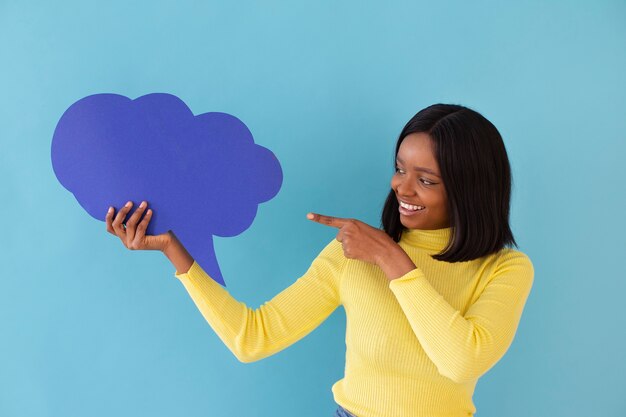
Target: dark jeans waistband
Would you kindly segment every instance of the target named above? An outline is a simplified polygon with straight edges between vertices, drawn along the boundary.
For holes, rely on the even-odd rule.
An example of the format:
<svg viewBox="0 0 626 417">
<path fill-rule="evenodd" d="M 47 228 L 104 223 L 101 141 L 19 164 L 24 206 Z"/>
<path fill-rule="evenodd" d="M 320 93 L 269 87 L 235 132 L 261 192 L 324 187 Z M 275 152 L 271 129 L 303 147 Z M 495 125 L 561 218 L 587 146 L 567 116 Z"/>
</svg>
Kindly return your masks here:
<svg viewBox="0 0 626 417">
<path fill-rule="evenodd" d="M 338 407 L 333 417 L 357 417 L 348 411 L 342 407 L 338 405 Z"/>
</svg>

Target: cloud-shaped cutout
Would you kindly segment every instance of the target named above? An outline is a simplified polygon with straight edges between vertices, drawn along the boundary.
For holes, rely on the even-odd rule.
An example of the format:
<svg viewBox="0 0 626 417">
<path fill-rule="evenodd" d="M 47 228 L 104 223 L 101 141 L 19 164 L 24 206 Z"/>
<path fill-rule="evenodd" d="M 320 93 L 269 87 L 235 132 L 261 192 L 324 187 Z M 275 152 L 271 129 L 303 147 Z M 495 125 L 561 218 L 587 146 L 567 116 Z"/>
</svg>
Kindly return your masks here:
<svg viewBox="0 0 626 417">
<path fill-rule="evenodd" d="M 117 94 L 97 94 L 86 97 L 71 105 L 61 117 L 54 132 L 51 155 L 54 172 L 61 184 L 73 194 L 81 206 L 94 218 L 104 221 L 108 206 L 119 208 L 127 201 L 147 201 L 154 212 L 147 233 L 158 234 L 172 230 L 194 258 L 216 282 L 225 284 L 213 248 L 213 236 L 229 237 L 240 234 L 253 223 L 259 204 L 275 197 L 282 184 L 282 171 L 279 161 L 270 150 L 254 143 L 253 135 L 242 121 L 226 113 L 212 112 L 195 115 L 181 99 L 171 94 L 153 93 L 134 100 Z"/>
</svg>

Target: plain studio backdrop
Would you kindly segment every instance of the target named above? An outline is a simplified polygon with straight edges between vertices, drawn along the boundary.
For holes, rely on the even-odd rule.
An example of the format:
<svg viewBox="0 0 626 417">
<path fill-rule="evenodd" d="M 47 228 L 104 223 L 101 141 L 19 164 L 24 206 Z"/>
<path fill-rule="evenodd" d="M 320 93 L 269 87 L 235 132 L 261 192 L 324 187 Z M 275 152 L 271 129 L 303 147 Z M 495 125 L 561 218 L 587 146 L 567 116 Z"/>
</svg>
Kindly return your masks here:
<svg viewBox="0 0 626 417">
<path fill-rule="evenodd" d="M 305 339 L 272 357 L 252 364 L 239 363 L 204 321 L 164 256 L 155 252 L 130 252 L 84 211 L 55 178 L 49 157 L 53 129 L 66 108 L 85 95 L 108 92 L 135 98 L 151 92 L 169 92 L 182 98 L 196 114 L 214 111 L 231 113 L 247 124 L 259 144 L 272 150 L 281 162 L 285 181 L 276 198 L 260 206 L 255 223 L 239 237 L 215 239 L 216 253 L 231 294 L 255 308 L 299 278 L 336 231 L 305 220 L 307 211 L 357 218 L 376 226 L 393 171 L 393 148 L 401 128 L 419 109 L 437 102 L 464 104 L 482 113 L 501 130 L 513 168 L 512 227 L 520 247 L 535 263 L 535 282 L 513 345 L 501 361 L 480 379 L 474 397 L 479 417 L 626 416 L 624 381 L 626 371 L 625 254 L 626 171 L 623 164 L 626 148 L 626 3 L 622 1 L 412 1 L 366 2 L 353 0 L 306 2 L 281 1 L 59 2 L 1 0 L 0 5 L 0 207 L 3 233 L 0 254 L 0 415 L 9 417 L 84 416 L 330 416 L 334 409 L 330 386 L 343 375 L 345 315 L 341 308 Z M 194 204 L 194 189 L 180 204 Z"/>
</svg>

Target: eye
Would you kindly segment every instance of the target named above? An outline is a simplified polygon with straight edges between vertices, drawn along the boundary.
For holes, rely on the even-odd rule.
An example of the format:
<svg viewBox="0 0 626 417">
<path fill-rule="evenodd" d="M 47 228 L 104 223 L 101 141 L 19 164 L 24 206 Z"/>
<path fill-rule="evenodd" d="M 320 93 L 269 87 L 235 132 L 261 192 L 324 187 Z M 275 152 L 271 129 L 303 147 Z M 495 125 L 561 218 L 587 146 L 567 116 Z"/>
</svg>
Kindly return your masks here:
<svg viewBox="0 0 626 417">
<path fill-rule="evenodd" d="M 438 183 L 429 180 L 425 178 L 419 178 L 419 181 L 426 186 L 436 185 Z M 404 170 L 398 166 L 395 167 L 395 172 L 398 174 L 405 174 Z"/>
</svg>

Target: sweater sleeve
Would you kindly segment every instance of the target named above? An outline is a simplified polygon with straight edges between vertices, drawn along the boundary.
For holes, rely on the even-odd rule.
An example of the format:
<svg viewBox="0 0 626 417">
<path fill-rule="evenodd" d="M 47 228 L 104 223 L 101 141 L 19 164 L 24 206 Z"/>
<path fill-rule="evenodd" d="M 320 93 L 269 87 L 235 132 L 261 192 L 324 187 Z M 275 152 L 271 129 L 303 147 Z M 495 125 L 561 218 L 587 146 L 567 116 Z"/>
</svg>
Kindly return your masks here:
<svg viewBox="0 0 626 417">
<path fill-rule="evenodd" d="M 505 353 L 512 342 L 534 279 L 534 270 L 530 259 L 522 252 L 510 250 L 501 257 L 481 295 L 470 307 L 464 315 L 450 305 L 427 280 L 422 270 L 417 268 L 390 282 L 390 288 L 395 295 L 414 332 L 426 353 L 436 366 L 441 374 L 458 383 L 463 383 L 476 379 L 488 371 Z"/>
<path fill-rule="evenodd" d="M 236 300 L 226 289 L 209 277 L 195 261 L 187 273 L 174 274 L 181 282 L 206 320 L 223 342 L 241 362 L 252 362 L 269 356 L 289 346 L 307 335 L 319 325 L 340 305 L 339 282 L 345 263 L 345 259 L 340 243 L 333 239 L 321 252 L 312 263 L 307 272 L 287 288 L 255 310 Z"/>
</svg>

